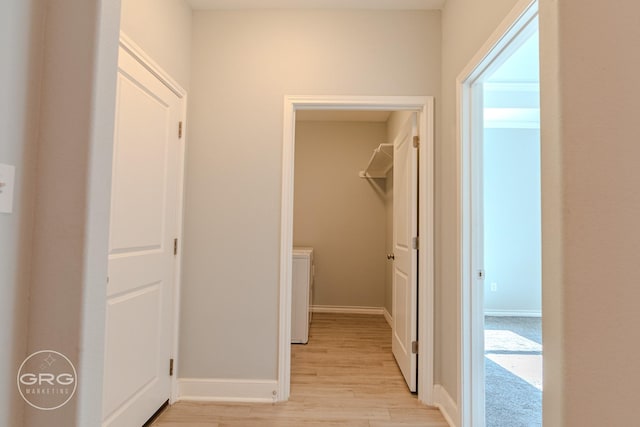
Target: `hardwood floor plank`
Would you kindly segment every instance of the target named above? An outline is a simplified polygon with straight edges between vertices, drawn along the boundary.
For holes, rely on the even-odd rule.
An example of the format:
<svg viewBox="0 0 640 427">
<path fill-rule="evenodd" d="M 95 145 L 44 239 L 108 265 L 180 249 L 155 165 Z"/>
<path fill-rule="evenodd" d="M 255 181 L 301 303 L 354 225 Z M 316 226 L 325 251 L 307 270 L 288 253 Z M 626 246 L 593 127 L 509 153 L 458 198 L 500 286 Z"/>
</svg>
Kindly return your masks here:
<svg viewBox="0 0 640 427">
<path fill-rule="evenodd" d="M 421 404 L 415 395 L 409 392 L 391 352 L 391 331 L 383 316 L 315 313 L 311 327 L 309 345 L 292 345 L 291 396 L 288 402 L 273 404 L 179 402 L 166 410 L 152 426 L 159 427 L 243 427 L 262 426 L 286 427 L 303 426 L 402 427 L 448 427 L 438 409 Z"/>
</svg>

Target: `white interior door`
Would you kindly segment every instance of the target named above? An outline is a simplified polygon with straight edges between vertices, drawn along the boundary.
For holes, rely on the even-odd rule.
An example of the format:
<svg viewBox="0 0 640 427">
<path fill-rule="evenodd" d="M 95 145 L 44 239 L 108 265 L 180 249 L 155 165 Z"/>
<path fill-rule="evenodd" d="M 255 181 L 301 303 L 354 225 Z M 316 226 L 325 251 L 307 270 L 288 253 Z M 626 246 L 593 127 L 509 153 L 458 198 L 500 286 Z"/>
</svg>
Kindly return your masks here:
<svg viewBox="0 0 640 427">
<path fill-rule="evenodd" d="M 178 190 L 180 153 L 178 129 L 181 111 L 181 99 L 125 50 L 121 48 L 119 60 L 113 169 L 109 258 L 109 280 L 107 291 L 105 362 L 103 410 L 103 426 L 128 427 L 140 427 L 170 396 L 170 376 L 169 369 L 172 341 L 172 315 L 175 267 L 174 240 L 177 236 Z"/>
<path fill-rule="evenodd" d="M 414 249 L 414 240 L 418 235 L 417 216 L 418 174 L 417 170 L 418 149 L 414 147 L 413 139 L 417 134 L 417 114 L 413 113 L 402 127 L 394 142 L 393 195 L 393 252 L 395 257 L 393 265 L 393 306 L 392 351 L 409 388 L 413 392 L 417 391 L 417 354 L 413 353 L 412 343 L 417 340 L 417 249 Z"/>
</svg>

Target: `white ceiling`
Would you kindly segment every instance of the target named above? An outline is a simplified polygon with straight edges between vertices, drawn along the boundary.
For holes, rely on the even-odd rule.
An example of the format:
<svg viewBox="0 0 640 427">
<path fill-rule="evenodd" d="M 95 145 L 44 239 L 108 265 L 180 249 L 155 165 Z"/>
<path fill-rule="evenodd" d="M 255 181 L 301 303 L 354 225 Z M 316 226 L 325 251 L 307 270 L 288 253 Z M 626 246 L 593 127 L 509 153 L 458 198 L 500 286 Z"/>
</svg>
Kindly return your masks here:
<svg viewBox="0 0 640 427">
<path fill-rule="evenodd" d="M 296 112 L 296 120 L 301 121 L 339 122 L 386 122 L 391 114 L 391 111 L 372 111 L 332 110 L 300 110 Z"/>
<path fill-rule="evenodd" d="M 428 10 L 441 9 L 446 0 L 186 0 L 194 10 L 211 9 L 367 9 Z"/>
</svg>

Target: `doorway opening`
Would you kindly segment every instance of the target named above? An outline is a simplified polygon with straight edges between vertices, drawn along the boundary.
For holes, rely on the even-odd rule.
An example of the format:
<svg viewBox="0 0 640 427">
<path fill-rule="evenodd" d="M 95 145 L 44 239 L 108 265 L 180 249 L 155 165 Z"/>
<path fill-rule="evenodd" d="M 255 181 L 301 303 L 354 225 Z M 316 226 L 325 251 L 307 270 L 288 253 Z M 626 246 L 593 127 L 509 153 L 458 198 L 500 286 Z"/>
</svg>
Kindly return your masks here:
<svg viewBox="0 0 640 427">
<path fill-rule="evenodd" d="M 398 225 L 417 225 L 417 150 L 411 152 L 412 158 L 403 160 L 417 126 L 417 111 L 345 111 L 303 110 L 296 116 L 292 300 L 292 397 L 297 398 L 299 393 L 330 393 L 335 389 L 336 373 L 355 390 L 365 390 L 373 378 L 391 384 L 402 378 L 397 366 L 402 366 L 409 392 L 416 392 L 416 374 L 409 364 L 417 359 L 414 353 L 402 353 L 403 333 L 415 335 L 417 324 L 406 325 L 402 313 L 417 310 L 417 301 L 403 298 L 403 284 L 397 279 L 394 287 L 395 251 L 400 261 L 402 249 L 394 250 L 394 236 L 398 234 Z M 416 264 L 412 264 L 414 273 L 403 274 L 405 284 L 417 287 Z M 413 182 L 404 189 L 401 173 L 413 168 Z M 405 398 L 407 388 L 401 388 L 398 393 Z M 412 202 L 416 204 L 410 213 L 406 206 Z M 415 260 L 418 253 L 409 247 Z M 390 313 L 402 314 L 394 319 Z M 403 302 L 407 307 L 394 307 Z M 418 235 L 417 230 L 412 230 L 411 235 Z M 412 200 L 403 196 L 414 195 Z"/>
<path fill-rule="evenodd" d="M 458 79 L 461 98 L 460 124 L 461 220 L 461 377 L 462 426 L 489 427 L 542 425 L 541 242 L 539 64 L 537 2 L 528 0 L 518 4 Z"/>
<path fill-rule="evenodd" d="M 487 427 L 496 427 L 520 425 L 541 426 L 542 421 L 541 259 L 540 127 L 539 114 L 539 79 L 537 22 L 533 21 L 527 28 L 523 43 L 494 71 L 488 75 L 483 85 L 483 92 L 482 189 L 482 231 L 477 232 L 483 237 L 482 253 L 484 272 L 485 419 Z"/>
<path fill-rule="evenodd" d="M 420 215 L 416 219 L 416 223 L 422 231 L 415 241 L 417 284 L 414 295 L 419 296 L 414 314 L 414 335 L 417 345 L 407 344 L 409 355 L 413 346 L 418 354 L 413 370 L 418 372 L 416 384 L 419 399 L 425 403 L 430 403 L 433 384 L 433 297 L 433 251 L 429 250 L 433 244 L 433 99 L 429 97 L 285 97 L 285 108 L 283 163 L 282 224 L 281 257 L 279 365 L 278 383 L 279 387 L 277 399 L 281 401 L 289 400 L 291 376 L 292 287 L 294 231 L 294 173 L 296 133 L 296 119 L 298 115 L 305 116 L 310 111 L 327 113 L 333 111 L 354 114 L 386 114 L 392 111 L 417 112 L 414 128 L 421 140 L 419 161 L 416 168 L 420 175 L 419 197 L 421 201 Z M 331 311 L 331 306 L 336 304 L 326 292 L 319 297 L 327 299 L 314 302 L 321 311 Z M 367 163 L 366 155 L 360 167 L 352 171 L 360 186 L 368 177 L 359 177 L 358 173 Z M 379 183 L 368 183 L 379 191 L 384 192 Z M 300 130 L 314 125 L 299 125 Z M 325 252 L 324 257 L 329 258 L 332 254 Z M 420 317 L 420 329 L 418 325 L 416 317 Z M 380 224 L 383 234 L 385 224 Z M 337 160 L 340 152 L 334 152 Z M 426 250 L 417 251 L 418 246 Z M 410 337 L 409 332 L 402 337 Z"/>
</svg>

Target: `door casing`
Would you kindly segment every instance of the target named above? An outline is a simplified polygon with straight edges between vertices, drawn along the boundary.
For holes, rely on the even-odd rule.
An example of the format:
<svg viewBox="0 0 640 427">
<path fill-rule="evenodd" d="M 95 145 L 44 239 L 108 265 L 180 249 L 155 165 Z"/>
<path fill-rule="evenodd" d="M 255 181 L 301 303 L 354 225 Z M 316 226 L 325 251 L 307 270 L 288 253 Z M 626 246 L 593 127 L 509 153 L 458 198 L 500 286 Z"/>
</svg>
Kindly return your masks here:
<svg viewBox="0 0 640 427">
<path fill-rule="evenodd" d="M 424 404 L 433 404 L 434 362 L 433 364 L 434 344 L 434 159 L 434 98 L 430 96 L 285 96 L 284 105 L 281 214 L 278 358 L 278 388 L 276 400 L 287 401 L 290 393 L 291 363 L 291 281 L 293 236 L 293 204 L 295 125 L 296 110 L 406 110 L 419 112 L 418 127 L 420 139 L 420 151 L 418 164 L 419 184 L 419 229 L 418 280 L 418 316 L 420 324 L 418 330 L 418 397 Z"/>
</svg>

